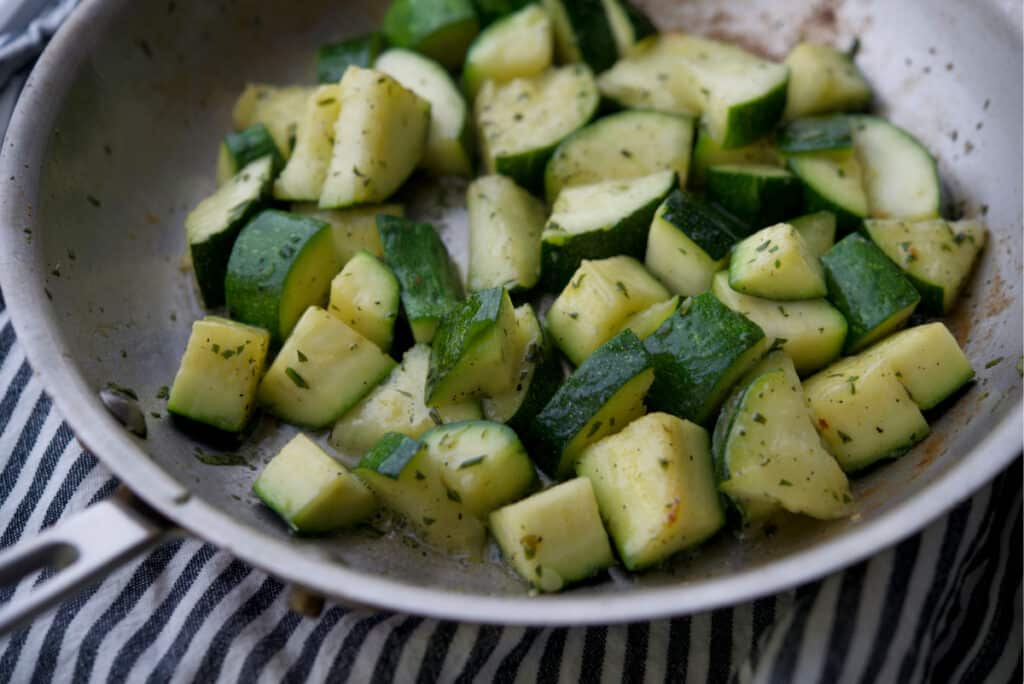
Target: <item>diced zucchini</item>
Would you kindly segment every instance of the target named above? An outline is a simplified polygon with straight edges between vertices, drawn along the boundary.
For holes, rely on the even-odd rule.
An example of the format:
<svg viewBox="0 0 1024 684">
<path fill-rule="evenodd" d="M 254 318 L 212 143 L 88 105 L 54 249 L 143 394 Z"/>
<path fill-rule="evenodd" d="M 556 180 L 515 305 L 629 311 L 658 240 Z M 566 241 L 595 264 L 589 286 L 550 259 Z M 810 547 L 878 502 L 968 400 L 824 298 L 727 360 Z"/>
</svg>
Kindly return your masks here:
<svg viewBox="0 0 1024 684">
<path fill-rule="evenodd" d="M 327 533 L 362 522 L 371 516 L 377 509 L 377 499 L 365 484 L 303 434 L 298 434 L 266 465 L 253 486 L 253 492 L 295 532 L 304 535 L 317 535 Z"/>
<path fill-rule="evenodd" d="M 619 255 L 627 255 L 639 258 L 644 255 L 648 229 L 658 207 L 676 185 L 675 171 L 662 171 L 651 175 L 634 179 L 612 180 L 564 189 L 558 196 L 542 235 L 542 284 L 547 291 L 554 291 L 563 288 L 584 259 L 598 259 Z"/>
<path fill-rule="evenodd" d="M 629 329 L 640 339 L 644 340 L 652 334 L 672 315 L 679 309 L 681 303 L 678 295 L 669 299 L 652 305 L 628 318 L 619 331 Z"/>
<path fill-rule="evenodd" d="M 608 16 L 605 11 L 602 0 L 541 0 L 553 23 L 556 53 L 562 64 L 580 62 L 586 63 L 595 73 L 599 73 L 611 67 L 618 57 L 615 39 Z"/>
<path fill-rule="evenodd" d="M 819 258 L 834 245 L 837 223 L 835 215 L 826 211 L 822 211 L 789 220 L 789 224 L 799 232 L 810 249 Z"/>
<path fill-rule="evenodd" d="M 167 408 L 174 415 L 227 432 L 236 433 L 243 430 L 253 415 L 257 388 L 263 373 L 270 341 L 268 333 L 264 330 L 214 316 L 208 316 L 193 323 L 190 337 L 170 392 Z"/>
<path fill-rule="evenodd" d="M 709 167 L 707 181 L 708 198 L 753 226 L 768 226 L 791 218 L 799 214 L 803 206 L 803 193 L 802 186 L 798 179 L 785 169 L 766 165 L 718 165 Z"/>
<path fill-rule="evenodd" d="M 602 95 L 626 108 L 646 109 L 695 116 L 701 113 L 701 103 L 688 73 L 680 69 L 676 43 L 678 36 L 651 36 L 634 45 L 628 56 L 624 56 L 610 69 L 599 75 L 598 84 Z"/>
<path fill-rule="evenodd" d="M 456 69 L 462 64 L 467 48 L 479 31 L 479 23 L 475 9 L 471 0 L 393 0 L 384 18 L 382 29 L 384 36 L 391 45 L 417 51 L 439 62 L 449 69 Z"/>
<path fill-rule="evenodd" d="M 885 459 L 897 458 L 929 433 L 929 426 L 888 362 L 880 355 L 863 354 L 844 359 L 821 371 L 803 384 L 816 429 L 845 472 L 852 473 Z"/>
<path fill-rule="evenodd" d="M 578 474 L 591 480 L 601 514 L 625 566 L 632 571 L 659 563 L 679 551 L 696 546 L 716 533 L 724 524 L 725 518 L 716 488 L 708 433 L 704 428 L 665 413 L 653 413 L 637 419 L 619 433 L 605 438 L 585 449 L 576 468 Z"/>
<path fill-rule="evenodd" d="M 707 171 L 711 166 L 732 164 L 782 167 L 782 160 L 776 147 L 774 135 L 768 135 L 745 146 L 725 149 L 715 140 L 704 126 L 700 126 L 697 133 L 688 181 L 690 185 L 696 188 L 702 188 L 706 185 Z"/>
<path fill-rule="evenodd" d="M 232 249 L 241 230 L 262 207 L 269 195 L 272 180 L 273 164 L 272 156 L 267 155 L 252 162 L 209 197 L 200 202 L 185 219 L 185 232 L 192 264 L 192 269 L 205 305 L 209 308 L 221 306 L 225 300 L 225 277 Z"/>
<path fill-rule="evenodd" d="M 340 114 L 335 122 L 332 156 L 319 201 L 320 208 L 334 208 L 385 201 L 399 188 L 420 162 L 426 147 L 431 118 L 430 103 L 404 87 L 391 77 L 376 71 L 352 66 L 347 70 L 340 84 L 341 100 Z"/>
<path fill-rule="evenodd" d="M 399 366 L 394 369 L 387 378 L 338 420 L 333 429 L 330 438 L 331 445 L 340 450 L 360 455 L 364 454 L 388 432 L 398 432 L 415 439 L 437 424 L 479 419 L 483 417 L 478 403 L 474 400 L 452 405 L 438 404 L 428 407 L 425 402 L 425 389 L 430 357 L 430 347 L 420 344 L 406 351 Z"/>
<path fill-rule="evenodd" d="M 217 176 L 218 185 L 223 185 L 233 178 L 238 172 L 256 160 L 269 155 L 272 160 L 272 174 L 278 173 L 284 165 L 284 161 L 266 126 L 260 122 L 241 131 L 228 133 L 221 144 L 218 157 Z"/>
<path fill-rule="evenodd" d="M 330 224 L 339 262 L 345 265 L 357 252 L 366 251 L 377 257 L 383 257 L 384 253 L 377 229 L 377 215 L 382 214 L 399 217 L 404 216 L 404 207 L 400 204 L 390 204 L 334 210 L 319 209 L 315 204 L 293 204 L 291 209 L 293 213 L 304 215 Z"/>
<path fill-rule="evenodd" d="M 501 287 L 471 293 L 467 299 L 442 317 L 434 338 L 426 389 L 427 403 L 458 403 L 469 399 L 502 394 L 514 387 L 516 375 L 519 371 L 520 353 L 517 344 L 518 337 L 513 306 L 507 291 Z"/>
<path fill-rule="evenodd" d="M 577 459 L 586 447 L 606 436 L 616 433 L 645 412 L 644 397 L 654 378 L 651 362 L 640 340 L 628 329 L 607 342 L 587 358 L 564 383 L 534 420 L 530 433 L 542 444 L 530 454 L 537 465 L 550 476 L 562 479 L 572 472 Z"/>
<path fill-rule="evenodd" d="M 777 351 L 758 364 L 726 403 L 716 425 L 713 445 L 719 488 L 741 512 L 745 522 L 751 523 L 772 513 L 780 507 L 790 512 L 825 519 L 839 518 L 847 514 L 852 498 L 847 478 L 832 455 L 825 450 L 811 420 L 803 390 L 791 360 L 783 353 Z"/>
<path fill-rule="evenodd" d="M 790 70 L 786 111 L 786 118 L 791 120 L 799 117 L 836 111 L 861 111 L 871 103 L 872 95 L 870 87 L 850 57 L 828 45 L 803 42 L 794 47 L 784 62 Z"/>
<path fill-rule="evenodd" d="M 866 238 L 857 233 L 847 236 L 820 258 L 824 268 L 830 300 L 848 321 L 849 327 L 843 353 L 854 353 L 885 337 L 905 324 L 920 300 L 920 296 L 898 267 L 876 246 Z"/>
<path fill-rule="evenodd" d="M 315 88 L 310 86 L 298 86 L 280 87 L 262 84 L 248 84 L 233 109 L 233 121 L 235 129 L 240 131 L 260 123 L 264 124 L 274 141 L 283 159 L 287 160 L 293 148 L 297 132 L 308 98 Z"/>
<path fill-rule="evenodd" d="M 753 296 L 777 300 L 803 300 L 823 297 L 828 293 L 823 270 L 818 257 L 807 245 L 798 231 L 788 224 L 780 223 L 757 232 L 736 245 L 730 262 L 729 285 L 736 291 Z"/>
<path fill-rule="evenodd" d="M 322 84 L 337 84 L 341 79 L 349 66 L 355 66 L 363 68 L 371 68 L 384 46 L 384 41 L 380 33 L 374 32 L 335 43 L 324 45 L 317 52 L 317 69 L 318 81 Z"/>
<path fill-rule="evenodd" d="M 648 269 L 676 294 L 683 296 L 695 296 L 708 290 L 713 275 L 727 264 L 731 247 L 749 232 L 749 228 L 729 213 L 697 196 L 675 189 L 658 209 L 649 229 L 645 263 Z"/>
<path fill-rule="evenodd" d="M 875 244 L 902 269 L 921 295 L 921 309 L 938 316 L 951 311 L 986 241 L 987 233 L 984 223 L 978 220 L 967 220 L 955 222 L 934 219 L 916 222 L 895 220 L 869 220 L 864 222 L 864 229 Z"/>
<path fill-rule="evenodd" d="M 547 12 L 538 4 L 529 4 L 512 14 L 504 17 L 489 26 L 477 36 L 468 50 L 462 76 L 463 88 L 472 102 L 485 81 L 492 80 L 499 84 L 518 78 L 538 76 L 551 66 L 553 55 L 553 38 L 551 22 Z"/>
<path fill-rule="evenodd" d="M 432 340 L 441 317 L 456 306 L 462 300 L 462 289 L 459 275 L 441 239 L 430 224 L 379 214 L 377 218 L 378 231 L 386 259 L 400 282 L 402 303 L 417 342 L 428 343 Z"/>
<path fill-rule="evenodd" d="M 567 187 L 591 184 L 606 180 L 631 179 L 670 169 L 676 172 L 680 187 L 685 187 L 693 141 L 693 120 L 686 116 L 650 111 L 634 111 L 621 112 L 601 119 L 576 132 L 560 144 L 547 164 L 545 175 L 545 189 L 548 202 L 554 202 L 562 190 Z"/>
<path fill-rule="evenodd" d="M 274 185 L 274 195 L 276 199 L 314 202 L 319 199 L 331 160 L 334 134 L 334 127 L 340 111 L 340 87 L 336 85 L 325 85 L 314 90 L 305 105 L 303 118 L 297 132 L 294 149 L 286 165 Z"/>
<path fill-rule="evenodd" d="M 490 528 L 505 558 L 522 577 L 542 592 L 555 592 L 573 582 L 588 578 L 613 564 L 614 560 L 607 535 L 601 520 L 590 479 L 580 477 L 550 488 L 528 498 L 495 511 L 490 517 Z"/>
<path fill-rule="evenodd" d="M 482 24 L 487 25 L 506 17 L 527 7 L 535 1 L 533 0 L 474 0 L 474 4 Z"/>
<path fill-rule="evenodd" d="M 405 518 L 427 542 L 447 551 L 479 558 L 486 540 L 486 531 L 482 522 L 470 513 L 444 481 L 440 464 L 431 457 L 421 443 L 398 433 L 387 433 L 363 458 L 354 472 L 378 497 L 383 504 Z"/>
<path fill-rule="evenodd" d="M 280 344 L 289 334 L 299 318 L 309 306 L 326 303 L 331 281 L 341 267 L 333 243 L 330 227 L 326 223 L 309 218 L 268 209 L 259 214 L 244 227 L 236 240 L 228 262 L 225 283 L 226 305 L 231 318 L 269 330 L 274 344 Z"/>
<path fill-rule="evenodd" d="M 421 55 L 404 49 L 393 48 L 380 55 L 374 64 L 375 69 L 391 76 L 406 88 L 430 103 L 430 126 L 421 166 L 429 172 L 438 175 L 451 175 L 468 176 L 472 174 L 472 131 L 468 107 L 455 83 L 443 66 Z"/>
<path fill-rule="evenodd" d="M 778 137 L 778 147 L 780 152 L 787 155 L 829 151 L 845 151 L 853 149 L 853 127 L 851 118 L 845 115 L 831 115 L 799 119 L 791 122 L 780 130 Z"/>
<path fill-rule="evenodd" d="M 602 0 L 603 4 L 616 44 L 619 56 L 628 56 L 637 42 L 649 36 L 657 33 L 657 29 L 649 17 L 629 0 Z"/>
<path fill-rule="evenodd" d="M 338 419 L 386 377 L 397 364 L 374 344 L 350 328 L 338 318 L 317 307 L 310 307 L 301 317 L 262 380 L 258 392 L 259 401 L 278 417 L 291 423 L 316 428 L 326 427 Z"/>
<path fill-rule="evenodd" d="M 572 133 L 582 127 L 595 115 L 600 100 L 592 72 L 585 66 L 579 64 L 548 70 L 535 76 L 517 78 L 502 84 L 486 81 L 475 100 L 475 115 L 482 158 L 487 171 L 509 176 L 524 188 L 534 191 L 542 188 L 545 165 L 558 144 Z"/>
<path fill-rule="evenodd" d="M 908 391 L 921 410 L 933 408 L 950 396 L 974 378 L 974 372 L 969 361 L 946 326 L 939 321 L 907 329 L 895 334 L 866 350 L 863 354 L 884 359 L 893 370 L 895 375 Z"/>
<path fill-rule="evenodd" d="M 482 400 L 483 412 L 489 420 L 506 423 L 526 438 L 533 419 L 548 402 L 561 384 L 564 376 L 562 365 L 532 306 L 525 304 L 515 309 L 517 332 L 517 347 L 522 350 L 522 354 L 515 386 L 508 391 Z"/>
<path fill-rule="evenodd" d="M 803 153 L 788 158 L 788 167 L 804 184 L 804 200 L 807 211 L 828 211 L 836 216 L 838 227 L 844 231 L 855 230 L 868 214 L 868 199 L 865 193 L 861 163 L 852 151 Z"/>
<path fill-rule="evenodd" d="M 539 281 L 541 268 L 541 236 L 547 217 L 547 207 L 504 175 L 491 175 L 478 178 L 471 183 L 466 190 L 469 231 L 469 255 L 468 286 L 471 291 L 501 286 L 513 291 L 530 290 Z"/>
<path fill-rule="evenodd" d="M 428 454 L 440 467 L 443 482 L 470 514 L 483 519 L 497 508 L 522 498 L 536 482 L 536 474 L 525 449 L 514 431 L 503 424 L 487 421 L 470 421 L 443 425 L 429 430 L 421 440 Z"/>
<path fill-rule="evenodd" d="M 574 365 L 579 365 L 598 348 L 622 330 L 629 318 L 655 304 L 669 299 L 671 294 L 632 257 L 619 256 L 601 260 L 584 260 L 568 284 L 551 306 L 547 314 L 548 328 L 556 344 Z"/>
<path fill-rule="evenodd" d="M 842 351 L 847 332 L 847 322 L 840 312 L 825 299 L 817 299 L 789 302 L 779 302 L 746 295 L 733 290 L 729 285 L 728 273 L 723 271 L 715 275 L 711 290 L 720 301 L 734 311 L 742 314 L 758 325 L 792 360 L 798 372 L 803 376 L 822 368 L 838 358 Z"/>
<path fill-rule="evenodd" d="M 871 217 L 885 219 L 895 218 L 914 219 L 938 218 L 940 213 L 941 187 L 935 160 L 918 140 L 908 132 L 878 117 L 862 115 L 854 118 L 853 128 L 856 153 L 863 169 L 864 185 Z"/>
<path fill-rule="evenodd" d="M 655 380 L 648 395 L 648 401 L 652 409 L 669 413 L 703 425 L 709 422 L 736 381 L 764 355 L 771 341 L 755 323 L 726 307 L 710 291 L 690 299 L 690 304 L 671 317 L 643 342 L 655 371 Z"/>
<path fill-rule="evenodd" d="M 356 254 L 332 281 L 328 309 L 330 313 L 337 316 L 350 327 L 386 352 L 390 350 L 399 307 L 399 283 L 389 268 L 368 252 L 363 251 Z"/>
</svg>

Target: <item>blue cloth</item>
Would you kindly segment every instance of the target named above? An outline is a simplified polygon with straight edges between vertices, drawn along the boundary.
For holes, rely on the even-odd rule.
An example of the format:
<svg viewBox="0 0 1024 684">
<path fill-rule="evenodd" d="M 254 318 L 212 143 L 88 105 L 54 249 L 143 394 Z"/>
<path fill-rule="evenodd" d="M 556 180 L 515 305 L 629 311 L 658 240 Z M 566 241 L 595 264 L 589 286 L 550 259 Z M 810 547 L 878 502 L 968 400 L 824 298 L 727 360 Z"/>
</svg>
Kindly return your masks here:
<svg viewBox="0 0 1024 684">
<path fill-rule="evenodd" d="M 562 629 L 478 627 L 392 614 L 355 611 L 329 605 L 319 619 L 306 619 L 288 612 L 283 584 L 194 538 L 173 540 L 131 563 L 26 628 L 0 639 L 0 682 L 331 681 L 470 682 L 474 681 L 787 682 L 1020 682 L 1022 678 L 1021 583 L 1022 468 L 1019 461 L 993 483 L 919 534 L 845 571 L 792 591 L 709 613 L 633 625 Z M 0 293 L 0 548 L 5 548 L 112 494 L 118 481 L 78 444 L 27 365 Z M 0 86 L 29 62 L 74 2 L 28 2 L 45 15 L 36 23 L 5 5 L 0 10 Z M 0 588 L 0 604 L 28 591 L 39 579 L 29 579 L 12 588 Z M 12 104 L 23 77 L 14 77 L 0 101 Z M 4 20 L 20 26 L 18 36 L 4 35 Z"/>
</svg>

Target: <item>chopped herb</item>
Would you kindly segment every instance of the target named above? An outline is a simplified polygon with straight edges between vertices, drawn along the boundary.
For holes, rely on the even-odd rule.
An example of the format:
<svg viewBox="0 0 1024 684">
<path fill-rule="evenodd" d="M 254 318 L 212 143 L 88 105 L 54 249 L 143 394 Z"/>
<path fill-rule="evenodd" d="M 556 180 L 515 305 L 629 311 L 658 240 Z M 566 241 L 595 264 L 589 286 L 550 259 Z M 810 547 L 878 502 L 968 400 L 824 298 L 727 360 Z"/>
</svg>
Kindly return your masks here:
<svg viewBox="0 0 1024 684">
<path fill-rule="evenodd" d="M 486 458 L 486 454 L 463 461 L 457 468 L 459 470 L 472 467 L 478 465 L 483 462 Z"/>
<path fill-rule="evenodd" d="M 435 519 L 430 517 L 424 516 L 422 519 L 424 525 L 428 526 L 432 525 L 435 521 Z"/>
<path fill-rule="evenodd" d="M 194 448 L 194 454 L 195 458 L 206 465 L 215 466 L 243 466 L 248 465 L 247 460 L 242 456 L 236 453 L 207 453 L 198 446 Z"/>
<path fill-rule="evenodd" d="M 308 357 L 300 350 L 296 350 L 298 361 L 301 363 L 305 363 L 308 361 Z"/>
<path fill-rule="evenodd" d="M 213 343 L 211 348 L 214 354 L 219 354 L 221 350 L 221 346 L 217 343 Z"/>
<path fill-rule="evenodd" d="M 600 429 L 602 425 L 602 421 L 598 421 L 592 425 L 585 438 L 593 437 Z"/>
<path fill-rule="evenodd" d="M 767 420 L 765 416 L 759 412 L 755 412 L 752 417 L 752 421 L 762 424 L 766 424 Z"/>
<path fill-rule="evenodd" d="M 616 281 L 616 288 L 621 291 L 626 298 L 630 297 L 628 290 L 625 284 L 621 281 Z"/>
<path fill-rule="evenodd" d="M 113 382 L 107 382 L 106 388 L 116 393 L 130 398 L 137 401 L 138 400 L 138 396 L 136 392 L 130 388 L 123 386 L 121 386 Z"/>
<path fill-rule="evenodd" d="M 850 443 L 854 439 L 844 432 L 838 429 L 837 433 L 843 444 Z"/>
<path fill-rule="evenodd" d="M 525 558 L 528 560 L 535 558 L 537 548 L 542 539 L 540 536 L 529 534 L 524 536 L 520 539 L 520 543 L 523 549 Z"/>
<path fill-rule="evenodd" d="M 669 466 L 669 462 L 668 460 L 663 458 L 659 458 L 658 460 L 659 464 L 662 469 L 667 469 Z"/>
<path fill-rule="evenodd" d="M 161 419 L 162 415 L 158 412 L 153 411 L 155 412 L 150 412 L 150 414 L 153 418 L 157 419 Z"/>
<path fill-rule="evenodd" d="M 567 315 L 572 319 L 575 320 L 579 318 L 579 313 L 577 312 L 571 312 Z"/>
<path fill-rule="evenodd" d="M 789 317 L 789 315 L 783 305 L 779 304 L 778 307 L 779 312 L 780 312 L 783 317 Z"/>
<path fill-rule="evenodd" d="M 780 479 L 778 484 L 780 485 L 778 486 L 784 486 L 788 487 L 793 485 L 791 482 L 785 479 Z"/>
<path fill-rule="evenodd" d="M 436 407 L 431 407 L 428 413 L 430 418 L 436 425 L 440 425 L 444 424 L 443 418 Z"/>
<path fill-rule="evenodd" d="M 628 159 L 632 159 L 633 155 L 631 151 L 627 149 L 621 149 L 620 152 L 622 156 Z"/>
<path fill-rule="evenodd" d="M 401 389 L 396 389 L 395 391 L 400 394 L 410 399 L 414 399 L 413 394 L 409 392 Z"/>
<path fill-rule="evenodd" d="M 305 379 L 296 371 L 292 367 L 287 367 L 285 371 L 288 378 L 298 387 L 302 389 L 308 389 L 309 386 Z"/>
<path fill-rule="evenodd" d="M 449 488 L 446 488 L 446 495 L 448 499 L 456 503 L 461 503 L 461 496 L 455 491 Z"/>
<path fill-rule="evenodd" d="M 87 195 L 86 198 L 89 203 L 93 206 L 97 208 L 101 207 L 102 205 L 99 199 L 92 195 Z"/>
<path fill-rule="evenodd" d="M 754 251 L 761 252 L 768 248 L 771 244 L 771 240 L 767 240 L 759 245 L 754 249 L 756 250 Z"/>
<path fill-rule="evenodd" d="M 230 359 L 238 353 L 232 349 L 227 349 L 222 352 L 221 355 L 224 359 Z"/>
<path fill-rule="evenodd" d="M 414 476 L 416 480 L 421 481 L 426 479 L 426 477 L 421 471 L 417 470 Z"/>
<path fill-rule="evenodd" d="M 986 369 L 990 369 L 994 367 L 1003 361 L 1005 357 L 997 357 L 987 362 L 984 367 Z"/>
<path fill-rule="evenodd" d="M 774 262 L 774 266 L 777 270 L 778 269 L 781 267 L 781 261 L 777 259 Z"/>
<path fill-rule="evenodd" d="M 170 390 L 168 386 L 161 386 L 158 390 L 156 397 L 158 399 L 168 399 Z"/>
</svg>

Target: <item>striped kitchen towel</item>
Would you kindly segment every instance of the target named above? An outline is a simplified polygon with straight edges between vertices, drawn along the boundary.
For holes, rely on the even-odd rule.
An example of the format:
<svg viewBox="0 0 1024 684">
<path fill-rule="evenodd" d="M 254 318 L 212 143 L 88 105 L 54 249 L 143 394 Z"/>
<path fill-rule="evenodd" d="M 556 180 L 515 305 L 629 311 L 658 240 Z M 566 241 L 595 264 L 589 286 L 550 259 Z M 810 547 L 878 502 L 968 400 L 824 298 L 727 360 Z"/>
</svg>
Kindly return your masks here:
<svg viewBox="0 0 1024 684">
<path fill-rule="evenodd" d="M 165 543 L 23 629 L 0 639 L 0 682 L 361 682 L 557 682 L 850 682 L 1022 682 L 1021 547 L 1022 532 L 1021 465 L 1019 461 L 995 481 L 915 537 L 841 573 L 786 593 L 704 614 L 632 625 L 560 629 L 484 627 L 329 606 L 317 620 L 288 612 L 284 584 L 199 541 L 181 538 Z M 76 440 L 35 378 L 19 345 L 0 292 L 0 550 L 112 494 L 118 483 Z M 30 15 L 0 4 L 0 78 L 16 69 L 4 57 L 12 53 L 22 68 L 74 2 L 29 1 L 35 10 L 58 13 L 33 24 Z M 43 575 L 0 590 L 0 605 L 28 592 Z M 13 103 L 19 77 L 0 99 L 0 131 L 5 126 L 4 103 Z M 19 25 L 16 37 L 4 36 L 4 25 Z"/>
</svg>

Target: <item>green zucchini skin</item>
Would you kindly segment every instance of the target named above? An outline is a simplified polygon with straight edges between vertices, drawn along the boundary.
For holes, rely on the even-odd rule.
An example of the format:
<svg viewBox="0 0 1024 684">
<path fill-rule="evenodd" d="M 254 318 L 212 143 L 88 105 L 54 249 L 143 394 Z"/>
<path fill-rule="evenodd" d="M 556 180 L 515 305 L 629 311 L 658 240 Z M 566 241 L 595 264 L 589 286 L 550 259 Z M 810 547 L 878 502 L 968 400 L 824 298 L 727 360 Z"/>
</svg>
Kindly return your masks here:
<svg viewBox="0 0 1024 684">
<path fill-rule="evenodd" d="M 222 143 L 232 165 L 231 172 L 236 173 L 252 162 L 268 155 L 272 157 L 272 175 L 276 176 L 284 166 L 284 160 L 267 127 L 262 123 L 257 123 L 241 131 L 231 132 L 226 135 Z"/>
<path fill-rule="evenodd" d="M 300 286 L 305 289 L 308 283 L 296 284 L 288 282 L 295 266 L 308 252 L 322 251 L 331 255 L 323 273 L 316 273 L 317 282 L 301 295 L 310 305 L 318 303 L 324 298 L 339 267 L 332 243 L 330 226 L 325 222 L 275 210 L 266 210 L 259 214 L 242 229 L 231 252 L 225 279 L 226 304 L 231 318 L 270 331 L 274 344 L 282 343 L 305 308 L 300 305 L 293 320 L 282 320 L 282 302 L 288 295 L 292 287 Z"/>
<path fill-rule="evenodd" d="M 393 0 L 383 20 L 382 31 L 389 44 L 420 52 L 452 69 L 460 67 L 469 44 L 479 31 L 479 20 L 472 0 Z"/>
<path fill-rule="evenodd" d="M 472 0 L 482 25 L 487 25 L 495 21 L 519 10 L 534 2 L 534 0 Z"/>
<path fill-rule="evenodd" d="M 560 5 L 568 24 L 560 26 L 556 19 L 556 42 L 567 43 L 578 53 L 579 59 L 588 65 L 597 74 L 611 67 L 619 57 L 616 42 L 602 0 L 544 0 L 545 6 L 553 16 L 558 14 L 557 10 L 552 13 L 551 8 Z M 563 31 L 570 35 L 557 35 Z M 566 49 L 561 47 L 560 52 Z"/>
<path fill-rule="evenodd" d="M 762 97 L 752 103 L 731 108 L 727 120 L 726 128 L 727 133 L 721 144 L 724 149 L 732 149 L 747 146 L 759 140 L 771 131 L 781 119 L 786 104 L 788 80 L 781 83 Z"/>
<path fill-rule="evenodd" d="M 667 197 L 662 218 L 684 233 L 713 259 L 718 260 L 726 256 L 734 244 L 753 232 L 751 226 L 720 206 L 704 198 L 692 193 L 676 189 Z"/>
<path fill-rule="evenodd" d="M 543 331 L 543 344 L 539 346 L 537 353 L 540 357 L 534 370 L 530 385 L 525 396 L 516 413 L 505 423 L 523 437 L 529 447 L 535 442 L 532 430 L 533 421 L 549 402 L 561 386 L 565 376 L 562 364 L 548 333 Z"/>
<path fill-rule="evenodd" d="M 732 385 L 757 357 L 767 340 L 762 329 L 744 316 L 729 309 L 709 291 L 691 299 L 688 309 L 674 314 L 654 333 L 645 340 L 644 344 L 655 370 L 655 380 L 648 394 L 648 402 L 652 410 L 663 411 L 699 424 L 707 424 L 721 404 Z"/>
<path fill-rule="evenodd" d="M 631 380 L 651 367 L 651 361 L 642 343 L 632 331 L 626 330 L 607 342 L 587 358 L 565 382 L 533 421 L 529 432 L 531 439 L 543 447 L 531 451 L 531 456 L 542 470 L 556 478 L 565 470 L 561 462 L 563 451 L 584 427 L 616 393 Z"/>
<path fill-rule="evenodd" d="M 841 240 L 821 258 L 825 273 L 830 300 L 848 321 L 849 328 L 843 352 L 849 354 L 859 350 L 903 325 L 921 299 L 920 295 L 898 267 L 871 241 L 859 233 L 854 233 Z"/>
<path fill-rule="evenodd" d="M 460 278 L 443 243 L 432 225 L 383 214 L 376 217 L 378 231 L 385 256 L 400 284 L 402 303 L 407 317 L 412 324 L 422 321 L 430 329 L 428 339 L 416 339 L 420 342 L 429 342 L 433 335 L 432 327 L 446 313 L 458 305 L 463 296 Z"/>
<path fill-rule="evenodd" d="M 777 141 L 779 151 L 786 154 L 842 150 L 850 150 L 853 146 L 853 131 L 850 118 L 845 115 L 834 115 L 799 119 L 788 124 L 780 130 Z"/>
<path fill-rule="evenodd" d="M 418 452 L 423 445 L 420 441 L 399 433 L 392 432 L 384 435 L 363 457 L 358 464 L 357 468 L 370 470 L 392 479 L 398 479 L 399 475 L 409 462 Z"/>
<path fill-rule="evenodd" d="M 385 42 L 381 34 L 377 32 L 373 32 L 343 41 L 322 46 L 317 52 L 317 70 L 318 82 L 322 84 L 333 84 L 339 82 L 347 68 L 353 65 L 364 68 L 372 68 L 377 56 L 384 50 Z"/>
<path fill-rule="evenodd" d="M 802 183 L 791 173 L 774 168 L 770 170 L 751 167 L 724 165 L 711 167 L 708 172 L 707 189 L 709 198 L 749 224 L 759 226 L 769 226 L 799 215 L 803 208 L 803 194 Z"/>
</svg>

